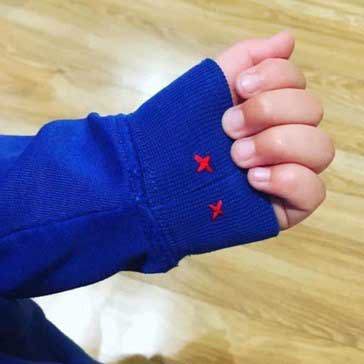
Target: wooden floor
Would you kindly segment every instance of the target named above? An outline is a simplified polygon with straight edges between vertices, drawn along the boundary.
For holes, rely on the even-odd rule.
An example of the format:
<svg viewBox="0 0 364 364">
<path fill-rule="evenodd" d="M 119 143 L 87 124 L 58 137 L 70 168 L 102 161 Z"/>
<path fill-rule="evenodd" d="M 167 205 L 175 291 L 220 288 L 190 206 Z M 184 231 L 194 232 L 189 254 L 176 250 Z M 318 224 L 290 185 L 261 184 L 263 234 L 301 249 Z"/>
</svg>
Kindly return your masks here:
<svg viewBox="0 0 364 364">
<path fill-rule="evenodd" d="M 34 133 L 46 121 L 58 118 L 83 116 L 91 111 L 108 114 L 130 111 L 203 57 L 212 56 L 235 41 L 248 37 L 268 35 L 290 27 L 298 39 L 294 61 L 305 70 L 311 88 L 323 98 L 327 110 L 323 126 L 333 137 L 337 146 L 337 156 L 333 165 L 324 175 L 329 190 L 327 200 L 320 210 L 301 225 L 270 241 L 186 259 L 179 268 L 166 275 L 146 277 L 136 274 L 121 274 L 98 285 L 40 300 L 51 319 L 89 352 L 105 362 L 132 364 L 156 363 L 223 364 L 323 364 L 364 363 L 364 0 L 135 0 L 131 1 L 111 0 L 0 0 L 0 133 Z"/>
</svg>

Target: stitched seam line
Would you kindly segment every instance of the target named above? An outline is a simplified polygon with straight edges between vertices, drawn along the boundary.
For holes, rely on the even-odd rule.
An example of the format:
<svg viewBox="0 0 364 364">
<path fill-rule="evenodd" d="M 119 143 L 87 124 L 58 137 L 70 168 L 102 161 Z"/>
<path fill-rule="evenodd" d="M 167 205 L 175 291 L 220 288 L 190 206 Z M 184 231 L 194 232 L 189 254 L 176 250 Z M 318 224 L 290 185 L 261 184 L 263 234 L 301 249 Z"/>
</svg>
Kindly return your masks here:
<svg viewBox="0 0 364 364">
<path fill-rule="evenodd" d="M 156 229 L 156 231 L 152 232 L 151 241 L 152 246 L 155 246 L 156 250 L 158 254 L 158 258 L 163 260 L 165 264 L 168 267 L 174 266 L 176 262 L 172 252 L 169 247 L 168 239 L 172 239 L 166 233 L 162 223 L 158 219 L 153 210 L 146 186 L 145 179 L 145 173 L 148 172 L 147 170 L 142 168 L 142 164 L 139 156 L 139 152 L 138 147 L 135 142 L 132 133 L 129 123 L 130 121 L 131 114 L 124 120 L 128 134 L 131 148 L 140 174 L 140 186 L 139 184 L 142 199 L 151 217 L 153 225 Z M 163 243 L 160 242 L 160 236 L 164 237 L 163 238 Z M 136 202 L 140 204 L 141 200 Z"/>
</svg>

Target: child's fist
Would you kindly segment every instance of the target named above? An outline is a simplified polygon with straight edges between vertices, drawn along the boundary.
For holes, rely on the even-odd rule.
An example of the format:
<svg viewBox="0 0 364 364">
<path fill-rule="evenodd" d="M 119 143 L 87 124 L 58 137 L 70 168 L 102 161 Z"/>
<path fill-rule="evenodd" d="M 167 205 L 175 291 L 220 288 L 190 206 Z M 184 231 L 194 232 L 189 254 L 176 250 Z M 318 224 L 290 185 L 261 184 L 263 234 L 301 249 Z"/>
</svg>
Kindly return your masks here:
<svg viewBox="0 0 364 364">
<path fill-rule="evenodd" d="M 282 229 L 290 228 L 310 215 L 322 202 L 325 196 L 325 187 L 318 174 L 328 167 L 334 157 L 335 150 L 330 137 L 317 127 L 323 117 L 322 103 L 306 90 L 306 80 L 301 71 L 288 60 L 294 49 L 294 38 L 287 32 L 283 32 L 269 39 L 251 40 L 237 44 L 220 55 L 216 60 L 227 77 L 235 105 L 225 113 L 222 123 L 226 134 L 235 140 L 231 150 L 232 158 L 239 167 L 249 169 L 248 180 L 253 187 L 272 196 L 272 203 Z"/>
</svg>

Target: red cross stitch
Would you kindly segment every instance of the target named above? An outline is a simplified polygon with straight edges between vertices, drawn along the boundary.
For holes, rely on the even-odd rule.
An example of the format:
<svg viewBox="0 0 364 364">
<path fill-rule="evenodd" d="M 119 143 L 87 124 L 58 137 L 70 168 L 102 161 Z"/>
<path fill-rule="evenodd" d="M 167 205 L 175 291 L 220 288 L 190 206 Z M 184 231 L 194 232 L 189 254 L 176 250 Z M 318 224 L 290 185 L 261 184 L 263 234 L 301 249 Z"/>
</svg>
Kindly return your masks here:
<svg viewBox="0 0 364 364">
<path fill-rule="evenodd" d="M 197 154 L 194 157 L 194 159 L 199 165 L 197 169 L 198 174 L 199 173 L 206 170 L 207 171 L 211 173 L 213 170 L 211 166 L 210 167 L 211 158 L 212 157 L 208 156 L 203 157 Z"/>
<path fill-rule="evenodd" d="M 212 217 L 211 215 L 212 220 L 216 220 L 220 215 L 224 215 L 223 214 L 222 208 L 223 202 L 224 201 L 220 200 L 215 204 L 210 204 L 209 207 L 210 208 L 212 212 Z"/>
</svg>

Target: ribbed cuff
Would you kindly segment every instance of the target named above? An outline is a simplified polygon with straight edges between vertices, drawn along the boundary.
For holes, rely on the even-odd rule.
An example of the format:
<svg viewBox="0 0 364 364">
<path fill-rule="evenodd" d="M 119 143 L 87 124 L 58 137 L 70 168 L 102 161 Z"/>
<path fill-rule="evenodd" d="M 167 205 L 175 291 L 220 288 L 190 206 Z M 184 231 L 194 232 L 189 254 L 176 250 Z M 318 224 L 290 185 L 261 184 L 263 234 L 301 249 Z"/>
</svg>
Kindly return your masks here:
<svg viewBox="0 0 364 364">
<path fill-rule="evenodd" d="M 278 235 L 279 226 L 269 199 L 265 195 L 254 190 L 247 182 L 246 171 L 237 168 L 230 156 L 231 140 L 224 134 L 221 124 L 223 113 L 232 106 L 231 94 L 225 77 L 218 65 L 213 60 L 205 60 L 178 79 L 147 102 L 129 118 L 132 137 L 137 151 L 143 177 L 144 187 L 150 209 L 166 237 L 166 248 L 170 251 L 173 258 L 172 266 L 186 255 L 207 252 L 240 244 L 261 240 Z M 198 172 L 199 163 L 195 159 L 196 154 L 202 158 L 210 157 L 209 167 L 204 167 Z M 213 219 L 213 206 L 220 205 L 222 213 Z"/>
</svg>

